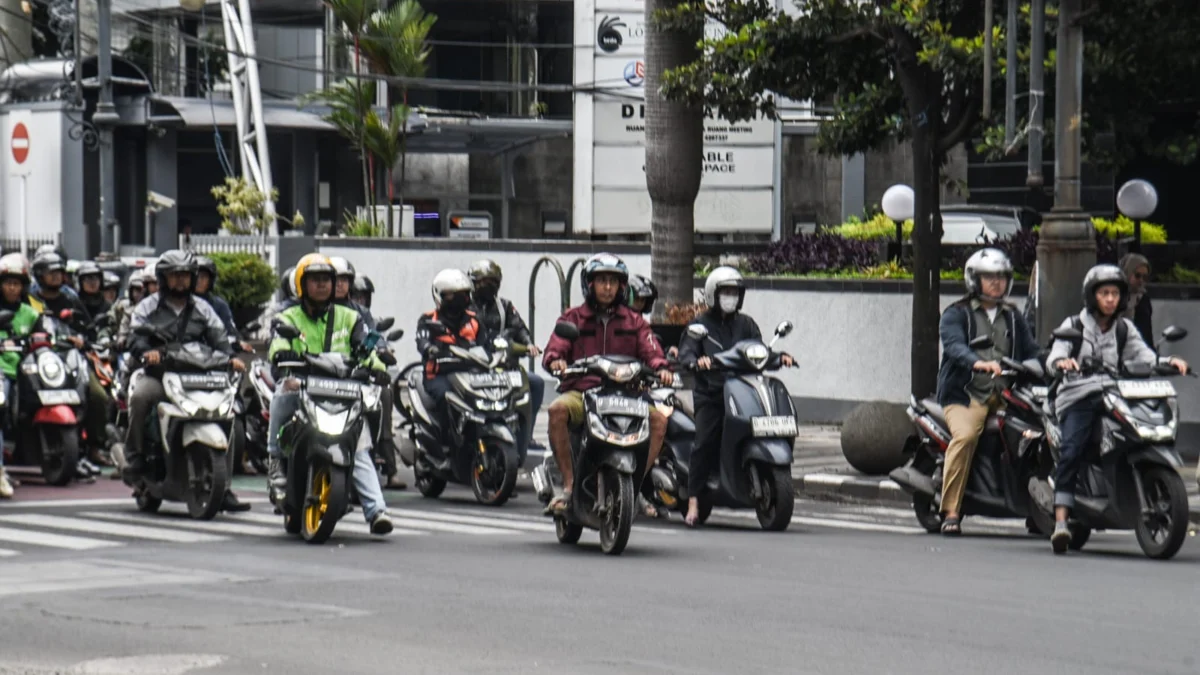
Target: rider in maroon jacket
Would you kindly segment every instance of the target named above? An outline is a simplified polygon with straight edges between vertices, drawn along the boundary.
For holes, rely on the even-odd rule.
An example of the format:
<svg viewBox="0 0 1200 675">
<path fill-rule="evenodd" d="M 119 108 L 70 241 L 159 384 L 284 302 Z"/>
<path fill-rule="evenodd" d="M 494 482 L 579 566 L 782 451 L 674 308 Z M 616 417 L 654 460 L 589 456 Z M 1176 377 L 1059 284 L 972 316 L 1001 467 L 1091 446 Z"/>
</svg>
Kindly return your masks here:
<svg viewBox="0 0 1200 675">
<path fill-rule="evenodd" d="M 629 274 L 625 264 L 615 255 L 600 253 L 585 262 L 580 279 L 585 300 L 584 304 L 567 310 L 558 321 L 574 323 L 579 329 L 579 338 L 572 342 L 553 335 L 544 351 L 543 366 L 552 373 L 559 374 L 572 362 L 595 355 L 621 355 L 635 357 L 657 372 L 661 380 L 670 382 L 673 376 L 661 349 L 644 317 L 627 307 Z M 570 430 L 583 424 L 585 415 L 583 392 L 599 384 L 600 380 L 596 375 L 566 377 L 559 386 L 560 396 L 548 407 L 550 444 L 563 478 L 564 495 L 557 496 L 549 507 L 556 512 L 563 511 L 573 488 L 573 474 L 570 439 Z M 650 416 L 650 442 L 647 470 L 653 465 L 661 449 L 666 430 L 666 417 L 652 406 Z"/>
</svg>

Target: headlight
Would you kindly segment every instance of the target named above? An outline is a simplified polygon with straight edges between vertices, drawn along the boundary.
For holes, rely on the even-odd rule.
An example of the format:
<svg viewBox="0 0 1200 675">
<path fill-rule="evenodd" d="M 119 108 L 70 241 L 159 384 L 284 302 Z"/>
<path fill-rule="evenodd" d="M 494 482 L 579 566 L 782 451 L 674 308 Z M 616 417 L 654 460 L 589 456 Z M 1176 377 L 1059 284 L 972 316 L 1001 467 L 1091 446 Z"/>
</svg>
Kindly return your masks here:
<svg viewBox="0 0 1200 675">
<path fill-rule="evenodd" d="M 315 403 L 311 398 L 305 397 L 304 401 L 307 414 L 319 433 L 329 436 L 339 436 L 344 432 L 348 422 L 350 414 L 355 407 L 335 413 L 327 411 Z"/>
<path fill-rule="evenodd" d="M 597 363 L 598 367 L 606 374 L 608 378 L 617 383 L 625 383 L 630 381 L 640 374 L 642 370 L 642 364 L 638 362 L 626 363 L 617 363 L 607 359 L 600 359 Z"/>
<path fill-rule="evenodd" d="M 770 354 L 769 350 L 763 345 L 759 344 L 755 344 L 747 347 L 745 351 L 745 355 L 748 361 L 757 369 L 761 369 L 765 366 Z"/>
<path fill-rule="evenodd" d="M 362 385 L 362 402 L 365 409 L 369 410 L 373 410 L 379 405 L 382 390 L 379 385 L 370 384 Z"/>
<path fill-rule="evenodd" d="M 649 436 L 649 425 L 647 421 L 640 422 L 632 433 L 624 434 L 610 430 L 604 423 L 603 419 L 595 413 L 588 413 L 588 419 L 589 431 L 593 437 L 603 440 L 614 445 L 627 447 L 636 445 L 646 440 Z"/>
<path fill-rule="evenodd" d="M 39 375 L 42 381 L 50 388 L 58 388 L 64 385 L 67 373 L 65 365 L 61 358 L 56 354 L 50 351 L 46 351 L 38 356 L 37 361 Z"/>
<path fill-rule="evenodd" d="M 163 375 L 162 382 L 168 397 L 171 402 L 182 410 L 187 416 L 194 416 L 200 411 L 201 407 L 197 402 L 188 397 L 187 393 L 183 388 L 181 380 L 178 374 L 168 372 Z"/>
</svg>

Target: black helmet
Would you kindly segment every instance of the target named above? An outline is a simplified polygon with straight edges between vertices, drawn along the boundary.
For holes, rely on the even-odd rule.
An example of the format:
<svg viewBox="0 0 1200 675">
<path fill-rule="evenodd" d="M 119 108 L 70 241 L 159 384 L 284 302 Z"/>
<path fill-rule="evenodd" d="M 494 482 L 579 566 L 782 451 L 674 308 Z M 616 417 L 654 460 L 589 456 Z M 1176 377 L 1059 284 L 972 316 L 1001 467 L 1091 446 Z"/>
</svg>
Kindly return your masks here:
<svg viewBox="0 0 1200 675">
<path fill-rule="evenodd" d="M 488 279 L 494 279 L 498 283 L 502 282 L 503 275 L 501 267 L 495 262 L 489 259 L 482 259 L 474 263 L 468 268 L 467 272 L 473 283 L 478 284 L 481 280 Z"/>
<path fill-rule="evenodd" d="M 373 294 L 375 291 L 375 287 L 371 279 L 366 275 L 361 275 L 356 277 L 353 287 L 353 292 L 357 294 Z"/>
<path fill-rule="evenodd" d="M 180 272 L 188 272 L 190 276 L 189 294 L 194 287 L 197 275 L 197 269 L 194 255 L 187 251 L 175 249 L 167 251 L 159 258 L 155 268 L 155 275 L 160 293 L 169 290 L 166 277 L 170 274 Z"/>
<path fill-rule="evenodd" d="M 1102 264 L 1092 267 L 1085 276 L 1082 289 L 1084 304 L 1088 311 L 1093 313 L 1097 312 L 1097 302 L 1094 294 L 1099 287 L 1107 285 L 1114 285 L 1118 287 L 1121 297 L 1115 313 L 1118 316 L 1124 312 L 1127 307 L 1129 299 L 1129 290 L 1127 278 L 1119 267 L 1109 264 Z"/>
<path fill-rule="evenodd" d="M 197 272 L 203 271 L 208 272 L 211 278 L 211 284 L 210 288 L 216 284 L 218 275 L 217 267 L 215 263 L 211 258 L 204 256 L 197 256 L 195 260 Z"/>
<path fill-rule="evenodd" d="M 295 266 L 291 266 L 280 277 L 280 291 L 282 299 L 296 299 L 297 295 L 295 288 Z"/>
<path fill-rule="evenodd" d="M 641 314 L 650 314 L 658 297 L 658 292 L 656 287 L 650 279 L 641 275 L 633 275 L 630 279 L 630 305 L 635 300 L 641 299 L 646 303 L 641 310 Z"/>
<path fill-rule="evenodd" d="M 51 251 L 49 252 L 43 252 L 37 255 L 32 262 L 31 269 L 33 276 L 39 284 L 44 284 L 43 275 L 52 271 L 61 271 L 65 272 L 66 268 L 64 258 L 57 253 Z"/>
</svg>

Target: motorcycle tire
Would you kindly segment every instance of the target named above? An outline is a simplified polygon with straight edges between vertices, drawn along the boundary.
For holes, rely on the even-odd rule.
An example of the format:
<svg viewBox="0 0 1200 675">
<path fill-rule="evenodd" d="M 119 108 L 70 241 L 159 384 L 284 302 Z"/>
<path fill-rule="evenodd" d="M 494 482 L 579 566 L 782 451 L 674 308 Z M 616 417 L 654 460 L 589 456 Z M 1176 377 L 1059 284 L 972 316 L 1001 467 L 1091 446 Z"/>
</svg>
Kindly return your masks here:
<svg viewBox="0 0 1200 675">
<path fill-rule="evenodd" d="M 189 514 L 194 520 L 211 520 L 219 513 L 224 497 L 229 485 L 229 469 L 226 454 L 203 446 L 194 446 L 188 450 L 189 467 L 185 498 Z"/>
<path fill-rule="evenodd" d="M 301 533 L 306 542 L 313 544 L 324 544 L 332 534 L 337 523 L 347 512 L 349 496 L 349 486 L 347 482 L 347 472 L 324 462 L 317 461 L 309 465 L 301 527 Z"/>
<path fill-rule="evenodd" d="M 1154 466 L 1144 471 L 1142 478 L 1146 496 L 1150 503 L 1141 506 L 1154 512 L 1140 517 L 1135 528 L 1136 539 L 1147 557 L 1163 560 L 1169 559 L 1177 553 L 1186 539 L 1189 525 L 1189 510 L 1186 489 L 1182 478 L 1175 470 Z"/>
<path fill-rule="evenodd" d="M 605 495 L 601 496 L 605 502 L 606 512 L 600 528 L 600 536 L 601 550 L 608 555 L 620 555 L 627 546 L 636 510 L 637 493 L 634 487 L 632 476 L 608 468 L 605 478 Z"/>
<path fill-rule="evenodd" d="M 43 478 L 48 485 L 61 487 L 69 484 L 76 474 L 76 466 L 80 457 L 80 447 L 79 428 L 72 426 L 47 426 L 38 428 L 37 436 L 42 443 L 41 454 L 41 465 Z M 50 448 L 59 448 L 57 453 L 50 452 Z"/>
<path fill-rule="evenodd" d="M 440 496 L 446 487 L 446 481 L 427 474 L 420 470 L 414 470 L 414 481 L 418 490 L 424 497 L 432 499 Z"/>
<path fill-rule="evenodd" d="M 795 496 L 790 467 L 771 467 L 762 484 L 763 494 L 756 506 L 756 511 L 760 525 L 765 531 L 785 531 L 789 526 L 794 510 Z"/>
<path fill-rule="evenodd" d="M 555 521 L 556 535 L 559 542 L 563 544 L 570 545 L 576 544 L 582 535 L 583 527 L 568 521 L 562 516 L 555 516 Z"/>
<path fill-rule="evenodd" d="M 151 495 L 143 489 L 135 495 L 135 500 L 138 510 L 145 513 L 156 513 L 163 503 L 162 499 Z"/>
<path fill-rule="evenodd" d="M 499 443 L 485 446 L 483 455 L 478 459 L 483 463 L 475 467 L 471 474 L 471 486 L 477 500 L 482 505 L 498 507 L 506 503 L 512 495 L 515 487 L 519 465 L 519 459 L 515 448 Z M 491 480 L 485 481 L 485 477 Z"/>
</svg>

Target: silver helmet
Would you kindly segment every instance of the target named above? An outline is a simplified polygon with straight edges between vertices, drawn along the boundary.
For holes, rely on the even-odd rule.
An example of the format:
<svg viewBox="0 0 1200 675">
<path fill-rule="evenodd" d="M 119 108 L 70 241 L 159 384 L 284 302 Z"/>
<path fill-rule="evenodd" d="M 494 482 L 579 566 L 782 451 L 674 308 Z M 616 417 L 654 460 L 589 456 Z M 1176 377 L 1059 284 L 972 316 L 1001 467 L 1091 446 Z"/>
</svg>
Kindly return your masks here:
<svg viewBox="0 0 1200 675">
<path fill-rule="evenodd" d="M 711 307 L 716 307 L 718 290 L 730 288 L 737 289 L 740 295 L 737 309 L 742 309 L 745 295 L 745 283 L 743 277 L 735 268 L 727 266 L 720 266 L 713 270 L 706 279 L 704 290 L 704 302 Z"/>
<path fill-rule="evenodd" d="M 985 248 L 972 255 L 967 261 L 964 267 L 964 280 L 969 295 L 978 297 L 982 295 L 982 287 L 980 276 L 984 274 L 999 274 L 1006 276 L 1007 282 L 1004 295 L 990 300 L 1000 301 L 1006 299 L 1012 290 L 1013 266 L 1007 255 L 998 249 L 990 248 Z"/>
<path fill-rule="evenodd" d="M 444 269 L 434 276 L 431 290 L 436 306 L 440 308 L 443 301 L 443 294 L 458 292 L 472 293 L 473 289 L 473 284 L 466 273 L 458 269 Z"/>
</svg>

